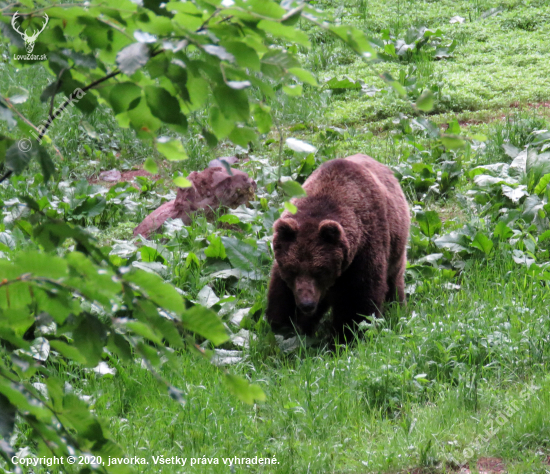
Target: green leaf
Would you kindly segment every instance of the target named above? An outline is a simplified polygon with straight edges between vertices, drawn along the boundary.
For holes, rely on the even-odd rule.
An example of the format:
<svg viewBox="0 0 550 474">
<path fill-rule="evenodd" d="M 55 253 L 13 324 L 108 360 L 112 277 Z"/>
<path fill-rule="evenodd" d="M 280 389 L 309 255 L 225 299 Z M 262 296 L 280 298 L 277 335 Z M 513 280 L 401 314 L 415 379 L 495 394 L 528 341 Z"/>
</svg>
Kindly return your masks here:
<svg viewBox="0 0 550 474">
<path fill-rule="evenodd" d="M 130 120 L 130 124 L 140 138 L 149 139 L 153 138 L 155 136 L 155 132 L 162 126 L 162 122 L 151 113 L 151 111 L 147 105 L 145 100 L 139 100 L 136 106 L 127 112 L 127 115 Z"/>
<path fill-rule="evenodd" d="M 15 426 L 15 418 L 17 411 L 16 407 L 12 404 L 10 402 L 7 397 L 0 393 L 0 436 L 4 439 L 10 439 L 12 433 Z"/>
<path fill-rule="evenodd" d="M 98 365 L 103 353 L 103 348 L 107 340 L 107 335 L 104 327 L 97 317 L 86 314 L 77 328 L 73 332 L 74 345 L 86 360 L 85 366 L 90 367 L 94 367 Z"/>
<path fill-rule="evenodd" d="M 150 157 L 148 157 L 145 162 L 144 165 L 144 170 L 145 170 L 155 176 L 158 172 L 158 167 L 155 161 Z"/>
<path fill-rule="evenodd" d="M 345 25 L 341 25 L 337 26 L 330 26 L 329 30 L 339 37 L 365 59 L 376 59 L 376 52 L 364 32 L 356 28 Z"/>
<path fill-rule="evenodd" d="M 120 281 L 114 279 L 112 271 L 104 269 L 99 270 L 96 264 L 89 258 L 81 252 L 70 252 L 65 258 L 71 268 L 71 272 L 72 278 L 67 282 L 73 285 L 91 299 L 94 299 L 104 304 L 109 305 L 114 297 L 122 291 L 122 286 Z M 70 236 L 82 243 L 82 236 L 77 234 L 78 228 L 76 228 Z"/>
<path fill-rule="evenodd" d="M 146 86 L 145 93 L 147 103 L 153 115 L 166 123 L 180 125 L 187 128 L 187 121 L 185 117 L 181 112 L 179 103 L 177 98 L 173 96 L 164 88 L 153 86 Z"/>
<path fill-rule="evenodd" d="M 240 3 L 245 8 L 249 11 L 258 15 L 261 17 L 266 17 L 271 18 L 277 20 L 281 20 L 287 11 L 283 8 L 276 2 L 261 0 L 252 0 L 252 1 Z"/>
<path fill-rule="evenodd" d="M 455 135 L 459 135 L 461 132 L 460 124 L 456 118 L 454 118 L 448 122 L 448 127 L 446 131 L 446 133 Z"/>
<path fill-rule="evenodd" d="M 36 151 L 30 139 L 22 139 L 15 143 L 6 151 L 5 164 L 8 169 L 13 171 L 16 175 L 21 173 L 27 167 L 33 156 Z"/>
<path fill-rule="evenodd" d="M 209 112 L 209 121 L 213 131 L 217 138 L 220 140 L 227 137 L 230 134 L 234 127 L 234 122 L 232 119 L 228 119 L 223 115 L 218 107 L 212 105 Z"/>
<path fill-rule="evenodd" d="M 241 222 L 238 216 L 237 216 L 230 214 L 225 214 L 227 215 L 220 216 L 218 219 L 219 222 L 231 224 L 237 224 Z"/>
<path fill-rule="evenodd" d="M 229 374 L 225 374 L 225 381 L 230 393 L 237 397 L 242 401 L 248 404 L 254 404 L 255 401 L 266 401 L 266 396 L 262 389 L 257 384 L 251 384 L 246 380 L 237 376 Z"/>
<path fill-rule="evenodd" d="M 92 54 L 85 54 L 68 49 L 64 49 L 63 52 L 64 55 L 69 58 L 72 59 L 75 65 L 84 68 L 91 69 L 95 69 L 97 66 L 97 62 L 95 58 Z"/>
<path fill-rule="evenodd" d="M 100 196 L 95 196 L 87 199 L 73 210 L 73 215 L 78 216 L 82 216 L 90 218 L 101 214 L 104 210 L 106 206 L 106 201 L 104 197 Z"/>
<path fill-rule="evenodd" d="M 450 233 L 442 236 L 434 240 L 437 247 L 446 249 L 454 253 L 465 252 L 471 253 L 471 251 L 468 247 L 471 239 L 462 233 L 454 231 Z"/>
<path fill-rule="evenodd" d="M 489 255 L 493 248 L 493 242 L 486 236 L 483 233 L 479 232 L 475 235 L 474 239 L 470 245 L 482 251 L 485 255 Z"/>
<path fill-rule="evenodd" d="M 134 83 L 130 82 L 122 82 L 124 83 L 119 83 L 113 86 L 109 94 L 109 101 L 115 114 L 119 114 L 129 110 L 137 105 L 141 96 L 142 89 Z"/>
<path fill-rule="evenodd" d="M 357 80 L 357 81 L 345 75 L 343 79 L 339 79 L 336 77 L 331 78 L 330 80 L 326 82 L 327 87 L 332 90 L 344 90 L 348 89 L 353 90 L 362 88 L 362 81 Z"/>
<path fill-rule="evenodd" d="M 4 395 L 6 399 L 8 399 L 10 403 L 17 407 L 19 412 L 29 412 L 42 419 L 51 419 L 51 414 L 47 409 L 42 407 L 41 405 L 29 400 L 28 392 L 25 387 L 20 384 L 11 383 L 3 378 L 0 378 L 0 393 Z"/>
<path fill-rule="evenodd" d="M 57 256 L 49 255 L 35 251 L 26 251 L 18 254 L 14 260 L 18 270 L 21 274 L 28 273 L 32 274 L 33 276 L 42 277 L 53 279 L 59 279 L 68 276 L 68 266 L 66 260 Z"/>
<path fill-rule="evenodd" d="M 150 247 L 143 244 L 139 249 L 143 262 L 159 262 L 166 265 L 167 261 L 164 255 L 167 255 L 164 249 L 159 247 L 155 248 Z"/>
<path fill-rule="evenodd" d="M 290 97 L 298 97 L 302 95 L 303 90 L 302 85 L 296 84 L 297 85 L 283 86 L 283 92 Z"/>
<path fill-rule="evenodd" d="M 0 308 L 21 309 L 26 307 L 32 303 L 30 284 L 23 282 L 17 282 L 5 287 L 0 287 Z"/>
<path fill-rule="evenodd" d="M 235 121 L 242 121 L 244 122 L 248 120 L 250 111 L 249 110 L 248 96 L 245 91 L 233 89 L 224 84 L 216 87 L 213 92 L 217 103 L 221 111 L 226 118 Z"/>
<path fill-rule="evenodd" d="M 59 378 L 51 376 L 45 380 L 47 388 L 48 394 L 53 405 L 55 409 L 59 411 L 62 410 L 63 394 L 63 386 Z"/>
<path fill-rule="evenodd" d="M 173 179 L 173 183 L 177 186 L 181 188 L 185 188 L 192 187 L 193 185 L 188 179 L 182 176 L 179 176 Z"/>
<path fill-rule="evenodd" d="M 293 197 L 306 196 L 307 194 L 303 188 L 298 182 L 291 180 L 280 183 L 281 187 L 286 195 L 291 198 Z"/>
<path fill-rule="evenodd" d="M 172 285 L 164 282 L 160 276 L 141 270 L 136 270 L 124 275 L 125 280 L 135 284 L 156 304 L 161 307 L 179 314 L 183 313 L 185 308 L 182 296 L 178 293 Z"/>
<path fill-rule="evenodd" d="M 422 111 L 427 112 L 433 110 L 435 97 L 432 91 L 427 89 L 420 96 L 417 100 L 416 105 L 417 108 Z"/>
<path fill-rule="evenodd" d="M 398 81 L 393 78 L 389 73 L 385 72 L 385 73 L 381 74 L 381 78 L 389 85 L 402 97 L 406 96 L 406 91 L 402 84 Z"/>
<path fill-rule="evenodd" d="M 523 211 L 522 216 L 527 222 L 531 222 L 535 217 L 539 211 L 543 209 L 543 203 L 540 198 L 536 195 L 529 195 L 525 200 L 523 204 Z"/>
<path fill-rule="evenodd" d="M 92 113 L 98 105 L 98 101 L 95 95 L 89 92 L 85 94 L 81 91 L 85 88 L 85 84 L 75 79 L 73 76 L 79 77 L 79 74 L 75 71 L 71 71 L 67 69 L 62 76 L 60 81 L 61 89 L 67 98 L 71 98 L 71 103 L 83 112 L 87 114 Z M 65 108 L 64 110 L 66 111 L 71 109 Z"/>
<path fill-rule="evenodd" d="M 291 68 L 287 70 L 289 71 L 288 72 L 293 75 L 297 78 L 304 83 L 314 86 L 318 86 L 318 84 L 316 80 L 312 74 L 308 71 L 301 68 Z"/>
<path fill-rule="evenodd" d="M 2 162 L 8 149 L 13 145 L 14 141 L 11 139 L 7 137 L 0 135 L 0 162 Z M 2 109 L 1 104 L 0 105 L 0 119 L 2 118 L 1 116 L 2 110 L 8 110 L 6 109 Z"/>
<path fill-rule="evenodd" d="M 170 161 L 179 161 L 184 160 L 188 158 L 186 151 L 180 139 L 166 140 L 162 136 L 156 143 L 157 150 L 162 154 Z"/>
<path fill-rule="evenodd" d="M 238 65 L 243 68 L 248 68 L 252 71 L 259 72 L 260 68 L 260 60 L 258 55 L 256 51 L 252 48 L 241 42 L 235 41 L 225 42 L 224 41 L 223 45 L 228 52 L 233 55 Z"/>
<path fill-rule="evenodd" d="M 220 236 L 214 235 L 210 235 L 208 239 L 210 243 L 208 247 L 203 251 L 207 257 L 225 259 L 227 255 Z"/>
<path fill-rule="evenodd" d="M 494 237 L 496 237 L 503 241 L 507 240 L 509 238 L 513 235 L 513 231 L 508 227 L 506 221 L 502 220 L 497 223 L 497 224 L 493 233 Z"/>
<path fill-rule="evenodd" d="M 252 108 L 253 112 L 253 116 L 259 133 L 268 133 L 272 126 L 272 121 L 269 107 L 261 104 L 254 104 Z"/>
<path fill-rule="evenodd" d="M 482 142 L 487 141 L 488 137 L 486 135 L 478 133 L 470 137 L 473 139 Z"/>
<path fill-rule="evenodd" d="M 457 136 L 447 135 L 441 135 L 441 141 L 446 148 L 449 149 L 456 149 L 464 147 L 466 143 L 465 140 L 464 140 Z"/>
<path fill-rule="evenodd" d="M 0 320 L 0 326 L 13 331 L 14 334 L 19 337 L 23 337 L 26 332 L 34 323 L 34 316 L 25 308 L 13 309 L 9 308 L 2 310 L 2 314 Z M 30 287 L 28 287 L 29 291 Z"/>
<path fill-rule="evenodd" d="M 126 321 L 125 326 L 129 329 L 136 334 L 141 336 L 157 344 L 162 345 L 162 337 L 155 333 L 155 332 L 149 325 L 139 321 Z"/>
<path fill-rule="evenodd" d="M 241 147 L 246 148 L 249 143 L 254 143 L 257 138 L 256 134 L 253 129 L 239 125 L 235 127 L 229 135 L 228 138 L 234 143 L 241 146 Z"/>
<path fill-rule="evenodd" d="M 43 146 L 39 145 L 38 148 L 37 159 L 41 167 L 44 178 L 46 184 L 50 178 L 55 172 L 55 166 L 47 150 Z"/>
<path fill-rule="evenodd" d="M 539 195 L 545 192 L 545 191 L 547 187 L 550 183 L 550 172 L 549 174 L 545 174 L 539 181 L 536 187 L 535 186 L 534 192 Z"/>
<path fill-rule="evenodd" d="M 135 43 L 126 47 L 119 52 L 116 57 L 116 61 L 119 68 L 126 75 L 130 76 L 136 72 L 140 68 L 144 66 L 148 62 L 150 55 L 149 47 L 145 44 L 141 43 Z"/>
<path fill-rule="evenodd" d="M 259 252 L 249 244 L 246 243 L 233 237 L 222 236 L 222 241 L 226 251 L 229 260 L 233 267 L 249 272 L 253 272 L 257 270 L 259 262 Z"/>
<path fill-rule="evenodd" d="M 416 213 L 416 219 L 418 223 L 423 234 L 430 238 L 432 237 L 441 230 L 442 223 L 436 211 L 421 211 Z"/>
<path fill-rule="evenodd" d="M 288 40 L 299 44 L 307 48 L 311 46 L 308 36 L 305 32 L 290 26 L 286 26 L 278 22 L 267 20 L 263 20 L 258 23 L 257 27 L 274 36 Z"/>
<path fill-rule="evenodd" d="M 299 61 L 291 54 L 278 50 L 270 50 L 262 56 L 261 63 L 261 69 L 263 73 L 275 79 L 280 78 L 288 69 L 300 67 Z"/>
<path fill-rule="evenodd" d="M 215 345 L 221 344 L 227 341 L 229 337 L 222 322 L 215 313 L 211 310 L 199 305 L 195 305 L 194 307 L 182 313 L 181 317 L 182 323 L 186 329 L 196 333 L 209 340 Z"/>
<path fill-rule="evenodd" d="M 123 360 L 128 362 L 132 360 L 132 352 L 131 347 L 128 341 L 121 335 L 114 332 L 109 333 L 109 338 L 107 346 L 109 350 L 119 356 Z"/>
<path fill-rule="evenodd" d="M 297 212 L 297 207 L 289 201 L 285 201 L 283 205 L 284 205 L 284 208 L 290 212 L 292 214 L 296 214 Z"/>
<path fill-rule="evenodd" d="M 76 315 L 80 314 L 80 305 L 78 300 L 73 298 L 72 294 L 67 291 L 57 291 L 54 293 L 36 289 L 34 291 L 37 302 L 38 308 L 42 311 L 50 314 L 56 323 L 63 324 L 70 314 Z"/>
<path fill-rule="evenodd" d="M 78 350 L 78 348 L 68 344 L 60 340 L 51 340 L 50 343 L 51 348 L 60 353 L 65 357 L 69 359 L 73 360 L 83 365 L 87 365 L 87 360 L 85 356 Z"/>
</svg>

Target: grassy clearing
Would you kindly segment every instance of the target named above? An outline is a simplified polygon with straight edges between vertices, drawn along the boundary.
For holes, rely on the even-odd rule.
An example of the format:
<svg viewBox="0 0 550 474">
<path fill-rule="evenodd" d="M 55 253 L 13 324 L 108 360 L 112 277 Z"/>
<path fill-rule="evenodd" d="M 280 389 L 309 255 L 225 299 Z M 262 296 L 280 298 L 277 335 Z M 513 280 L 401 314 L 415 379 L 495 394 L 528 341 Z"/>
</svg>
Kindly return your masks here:
<svg viewBox="0 0 550 474">
<path fill-rule="evenodd" d="M 217 368 L 189 354 L 180 355 L 180 369 L 165 373 L 173 384 L 185 387 L 186 404 L 183 408 L 172 402 L 148 371 L 136 365 L 121 367 L 115 379 L 68 377 L 64 368 L 58 372 L 70 383 L 93 397 L 95 409 L 106 418 L 106 424 L 132 457 L 161 453 L 170 456 L 219 458 L 228 457 L 276 457 L 280 464 L 260 472 L 392 472 L 405 466 L 434 465 L 446 455 L 458 458 L 477 436 L 498 426 L 494 419 L 515 405 L 517 411 L 474 456 L 501 456 L 514 472 L 545 472 L 544 457 L 550 413 L 547 336 L 550 326 L 547 310 L 548 288 L 537 286 L 509 259 L 500 256 L 491 262 L 474 263 L 462 279 L 460 291 L 446 291 L 434 286 L 424 297 L 411 299 L 407 312 L 392 311 L 390 323 L 371 328 L 355 347 L 340 348 L 334 355 L 321 349 L 302 349 L 287 357 L 274 350 L 268 335 L 259 334 L 243 361 L 230 369 L 259 383 L 267 394 L 268 403 L 252 406 L 228 402 L 229 393 L 218 381 Z M 227 466 L 214 467 L 195 466 L 196 472 L 228 472 Z M 534 394 L 525 400 L 520 398 L 522 388 L 535 384 Z M 152 464 L 141 472 L 156 472 Z"/>
<path fill-rule="evenodd" d="M 77 187 L 76 183 L 104 169 L 131 169 L 153 153 L 102 109 L 87 117 L 68 113 L 54 125 L 50 136 L 60 151 L 58 180 L 46 189 L 34 168 L 0 189 L 4 212 L 1 230 L 2 258 L 32 245 L 16 224 L 18 195 L 46 196 L 51 203 L 69 202 L 63 217 L 89 227 L 119 265 L 156 264 L 157 271 L 195 301 L 203 288 L 211 288 L 217 298 L 230 298 L 214 306 L 234 332 L 243 328 L 252 334 L 249 347 L 227 345 L 226 350 L 239 350 L 239 362 L 225 368 L 262 386 L 268 401 L 251 407 L 238 402 L 219 381 L 219 369 L 191 353 L 177 354 L 177 368 L 164 367 L 166 378 L 184 390 L 185 406 L 174 403 L 146 369 L 108 359 L 117 369 L 117 375 L 101 377 L 50 361 L 51 370 L 91 399 L 91 404 L 129 456 L 146 457 L 150 464 L 139 472 L 156 472 L 151 456 L 219 458 L 221 465 L 197 465 L 184 472 L 355 473 L 399 472 L 416 467 L 449 473 L 457 466 L 448 460 L 469 461 L 488 456 L 503 458 L 509 473 L 548 473 L 550 410 L 548 370 L 550 321 L 548 280 L 537 279 L 527 266 L 515 263 L 515 250 L 526 251 L 527 234 L 535 237 L 537 263 L 548 262 L 548 244 L 527 223 L 513 242 L 503 242 L 493 252 L 445 255 L 430 273 L 426 264 L 407 274 L 412 293 L 406 309 L 392 308 L 387 319 L 367 329 L 355 345 L 329 353 L 322 345 L 283 352 L 262 320 L 270 262 L 264 262 L 259 280 L 216 279 L 212 273 L 231 267 L 227 260 L 206 258 L 204 251 L 213 236 L 233 235 L 229 229 L 200 217 L 187 229 L 167 231 L 145 245 L 151 252 L 140 250 L 130 242 L 131 230 L 148 212 L 170 197 L 169 180 L 141 180 L 139 192 L 127 185 L 96 217 L 77 214 L 78 195 L 107 195 L 103 188 Z M 400 38 L 411 25 L 442 29 L 444 38 L 459 44 L 451 58 L 438 61 L 395 61 L 375 65 L 380 72 L 388 70 L 397 78 L 411 70 L 426 88 L 436 82 L 443 82 L 432 120 L 443 125 L 455 118 L 468 127 L 469 133 L 489 136 L 484 145 L 441 155 L 440 144 L 419 130 L 405 131 L 400 114 L 415 115 L 410 101 L 382 90 L 371 97 L 356 91 L 330 92 L 327 88 L 306 90 L 302 100 L 278 95 L 271 105 L 281 133 L 310 141 L 319 148 L 313 163 L 361 151 L 395 167 L 409 163 L 411 157 L 436 169 L 419 181 L 401 179 L 413 207 L 437 211 L 442 221 L 442 234 L 474 222 L 476 231 L 493 231 L 497 213 L 467 201 L 468 191 L 475 190 L 474 177 L 468 174 L 477 166 L 512 162 L 501 146 L 507 143 L 521 149 L 533 141 L 532 131 L 550 128 L 547 109 L 511 113 L 510 104 L 525 106 L 550 100 L 550 2 L 364 1 L 360 2 L 320 2 L 320 6 L 379 36 L 384 28 Z M 240 210 L 239 234 L 254 248 L 267 249 L 271 225 L 284 198 L 274 189 L 279 137 L 276 129 L 250 152 L 250 161 L 242 167 L 258 181 L 258 200 L 251 211 Z M 302 56 L 304 64 L 318 74 L 320 81 L 347 76 L 381 88 L 375 73 L 332 40 L 311 30 L 313 49 Z M 0 65 L 0 92 L 14 85 L 28 88 L 31 98 L 17 109 L 37 125 L 47 113 L 47 106 L 37 99 L 49 80 L 40 66 L 17 71 L 5 63 Z M 236 149 L 226 144 L 210 151 L 197 134 L 184 137 L 191 158 L 186 163 L 161 167 L 161 177 L 202 168 L 212 157 L 232 154 Z M 441 251 L 416 223 L 409 256 L 413 263 Z M 443 160 L 456 162 L 461 173 L 444 193 L 428 193 Z M 227 468 L 220 458 L 231 457 L 276 457 L 279 465 Z M 283 176 L 305 179 L 299 170 L 304 158 L 283 150 Z M 17 447 L 27 447 L 28 426 L 18 425 Z M 247 315 L 236 326 L 229 323 L 239 309 Z M 501 6 L 499 15 L 481 18 L 484 11 Z M 511 414 L 502 426 L 495 421 L 501 412 Z M 448 24 L 455 14 L 467 19 L 463 24 Z M 164 466 L 162 472 L 182 472 L 177 466 Z M 523 389 L 533 386 L 535 392 L 527 398 Z"/>
</svg>

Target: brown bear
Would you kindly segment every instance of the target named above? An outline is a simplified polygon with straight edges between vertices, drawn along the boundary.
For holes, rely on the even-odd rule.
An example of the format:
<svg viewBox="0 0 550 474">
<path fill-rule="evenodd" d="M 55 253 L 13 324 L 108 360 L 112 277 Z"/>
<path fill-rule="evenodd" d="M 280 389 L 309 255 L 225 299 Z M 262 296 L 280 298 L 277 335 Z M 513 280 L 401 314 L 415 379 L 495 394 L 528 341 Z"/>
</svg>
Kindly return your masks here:
<svg viewBox="0 0 550 474">
<path fill-rule="evenodd" d="M 366 155 L 358 154 L 346 158 L 327 161 L 308 178 L 303 186 L 308 196 L 291 200 L 298 210 L 294 216 L 286 210 L 274 224 L 273 248 L 275 257 L 268 294 L 266 317 L 275 333 L 294 328 L 306 334 L 313 334 L 325 312 L 332 307 L 332 328 L 337 338 L 349 338 L 354 325 L 370 315 L 381 316 L 383 302 L 405 302 L 404 273 L 406 266 L 406 247 L 409 231 L 410 219 L 408 206 L 400 185 L 390 169 Z"/>
</svg>

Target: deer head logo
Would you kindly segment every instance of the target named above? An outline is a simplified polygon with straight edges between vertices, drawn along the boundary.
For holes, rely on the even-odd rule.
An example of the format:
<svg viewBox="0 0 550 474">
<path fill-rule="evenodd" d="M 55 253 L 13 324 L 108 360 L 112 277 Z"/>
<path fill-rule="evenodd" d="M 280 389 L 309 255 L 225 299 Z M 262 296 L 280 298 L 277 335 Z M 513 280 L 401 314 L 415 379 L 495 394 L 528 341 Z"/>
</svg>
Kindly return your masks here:
<svg viewBox="0 0 550 474">
<path fill-rule="evenodd" d="M 23 33 L 19 28 L 16 23 L 16 19 L 20 16 L 16 11 L 12 18 L 11 24 L 15 31 L 17 31 L 22 37 L 25 43 L 25 47 L 28 54 L 32 53 L 33 49 L 34 49 L 35 43 L 39 35 L 45 28 L 48 22 L 49 18 L 47 14 L 44 15 L 45 22 L 40 30 L 33 33 L 31 36 L 27 35 L 27 28 Z"/>
</svg>

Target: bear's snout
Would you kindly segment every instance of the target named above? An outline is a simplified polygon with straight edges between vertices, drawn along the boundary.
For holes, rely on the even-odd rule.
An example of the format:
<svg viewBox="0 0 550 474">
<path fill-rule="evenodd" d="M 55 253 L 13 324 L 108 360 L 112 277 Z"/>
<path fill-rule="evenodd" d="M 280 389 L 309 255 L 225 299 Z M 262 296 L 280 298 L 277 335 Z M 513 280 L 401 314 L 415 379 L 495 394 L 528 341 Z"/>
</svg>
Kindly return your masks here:
<svg viewBox="0 0 550 474">
<path fill-rule="evenodd" d="M 310 300 L 306 300 L 304 301 L 300 301 L 298 305 L 299 308 L 302 313 L 306 314 L 312 314 L 315 310 L 317 305 L 315 301 Z"/>
<path fill-rule="evenodd" d="M 310 315 L 314 313 L 317 308 L 317 305 L 320 297 L 320 293 L 316 287 L 314 280 L 311 278 L 302 276 L 296 278 L 295 285 L 295 297 L 297 306 L 302 313 L 306 315 Z"/>
</svg>

